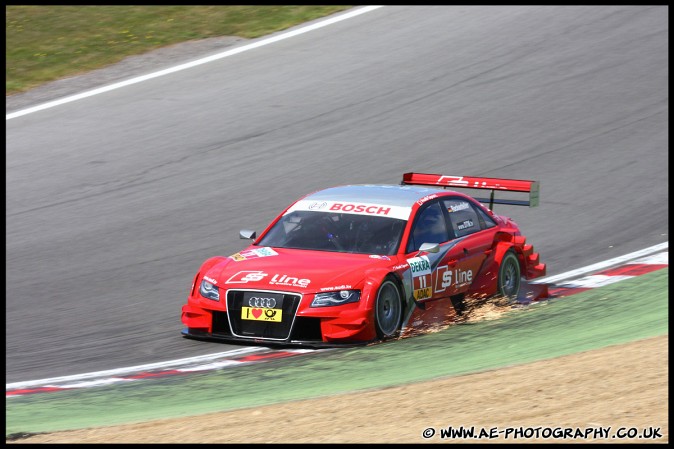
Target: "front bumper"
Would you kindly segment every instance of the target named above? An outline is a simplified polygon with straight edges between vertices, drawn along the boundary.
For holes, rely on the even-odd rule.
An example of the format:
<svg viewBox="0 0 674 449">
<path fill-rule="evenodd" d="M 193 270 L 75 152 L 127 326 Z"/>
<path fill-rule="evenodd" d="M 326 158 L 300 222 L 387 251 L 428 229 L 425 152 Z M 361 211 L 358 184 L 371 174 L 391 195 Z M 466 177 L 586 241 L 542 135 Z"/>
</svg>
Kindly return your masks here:
<svg viewBox="0 0 674 449">
<path fill-rule="evenodd" d="M 242 299 L 244 293 L 250 290 L 228 290 L 223 302 L 215 302 L 198 297 L 190 297 L 188 303 L 182 307 L 182 322 L 186 329 L 181 332 L 184 336 L 197 339 L 231 341 L 269 345 L 294 345 L 323 347 L 335 345 L 361 344 L 371 342 L 376 339 L 373 323 L 373 311 L 367 311 L 361 303 L 355 303 L 338 306 L 317 308 L 301 307 L 301 302 L 311 299 L 292 292 L 274 292 L 279 295 L 283 295 L 282 308 L 276 309 L 281 315 L 283 320 L 279 322 L 243 319 L 241 315 L 246 313 Z"/>
</svg>

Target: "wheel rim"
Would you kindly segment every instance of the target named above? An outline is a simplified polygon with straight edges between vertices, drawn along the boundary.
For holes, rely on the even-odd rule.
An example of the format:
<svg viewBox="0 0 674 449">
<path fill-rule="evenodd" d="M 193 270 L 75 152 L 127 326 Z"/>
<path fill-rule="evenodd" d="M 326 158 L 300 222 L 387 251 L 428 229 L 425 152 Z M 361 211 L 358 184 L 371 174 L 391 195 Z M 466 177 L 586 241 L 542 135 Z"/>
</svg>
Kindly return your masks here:
<svg viewBox="0 0 674 449">
<path fill-rule="evenodd" d="M 519 288 L 519 268 L 516 261 L 510 256 L 504 263 L 502 279 L 501 286 L 502 284 L 502 291 L 504 296 L 511 297 L 517 295 Z"/>
<path fill-rule="evenodd" d="M 401 303 L 398 290 L 392 282 L 386 281 L 381 287 L 377 298 L 376 317 L 379 328 L 384 336 L 389 336 L 395 333 L 398 327 L 401 311 Z"/>
</svg>

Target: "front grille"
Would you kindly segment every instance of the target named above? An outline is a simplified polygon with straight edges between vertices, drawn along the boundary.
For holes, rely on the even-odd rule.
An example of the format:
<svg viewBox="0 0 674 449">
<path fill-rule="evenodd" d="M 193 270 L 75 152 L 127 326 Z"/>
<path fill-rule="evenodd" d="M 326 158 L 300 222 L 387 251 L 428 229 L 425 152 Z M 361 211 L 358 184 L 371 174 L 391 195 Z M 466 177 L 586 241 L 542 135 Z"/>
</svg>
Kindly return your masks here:
<svg viewBox="0 0 674 449">
<path fill-rule="evenodd" d="M 228 290 L 226 296 L 228 317 L 232 335 L 243 337 L 276 340 L 287 340 L 290 334 L 301 298 L 300 294 L 270 291 L 238 290 Z M 242 318 L 243 307 L 250 307 L 250 299 L 255 297 L 266 298 L 272 298 L 276 304 L 271 307 L 264 307 L 255 308 L 255 312 L 259 313 L 259 309 L 272 315 L 276 311 L 281 311 L 281 321 L 266 321 L 262 319 L 255 320 Z"/>
</svg>

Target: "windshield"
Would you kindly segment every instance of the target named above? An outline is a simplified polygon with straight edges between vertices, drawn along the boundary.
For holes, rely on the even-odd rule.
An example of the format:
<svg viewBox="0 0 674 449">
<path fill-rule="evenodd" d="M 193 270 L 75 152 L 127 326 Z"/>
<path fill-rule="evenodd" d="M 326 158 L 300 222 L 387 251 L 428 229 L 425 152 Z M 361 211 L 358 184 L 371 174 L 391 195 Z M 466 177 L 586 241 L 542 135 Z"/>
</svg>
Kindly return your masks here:
<svg viewBox="0 0 674 449">
<path fill-rule="evenodd" d="M 353 253 L 391 255 L 396 253 L 406 221 L 388 217 L 340 213 L 309 211 L 295 211 L 283 216 L 269 231 L 258 244 L 263 246 Z"/>
</svg>

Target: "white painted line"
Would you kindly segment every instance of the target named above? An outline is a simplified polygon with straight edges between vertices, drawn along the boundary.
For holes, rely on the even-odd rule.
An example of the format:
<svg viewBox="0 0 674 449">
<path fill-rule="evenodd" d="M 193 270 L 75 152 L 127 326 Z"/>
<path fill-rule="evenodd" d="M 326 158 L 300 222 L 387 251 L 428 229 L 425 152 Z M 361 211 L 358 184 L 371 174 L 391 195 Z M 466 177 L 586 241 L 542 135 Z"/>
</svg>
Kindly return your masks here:
<svg viewBox="0 0 674 449">
<path fill-rule="evenodd" d="M 79 382 L 71 384 L 51 385 L 45 385 L 45 387 L 57 388 L 61 389 L 84 388 L 110 385 L 115 383 L 126 382 L 134 381 L 139 379 L 132 379 L 116 378 L 115 377 L 111 378 L 100 379 L 89 381 Z"/>
<path fill-rule="evenodd" d="M 326 348 L 316 349 L 300 349 L 302 348 L 294 349 L 287 349 L 284 351 L 301 354 L 306 353 L 314 353 L 333 350 L 338 349 L 338 348 L 331 347 L 333 348 L 327 347 Z"/>
<path fill-rule="evenodd" d="M 658 264 L 656 265 L 664 264 L 668 265 L 668 252 L 663 252 L 654 255 L 635 260 L 633 263 L 646 264 Z"/>
<path fill-rule="evenodd" d="M 33 107 L 14 112 L 6 115 L 6 120 L 8 120 L 42 110 L 50 108 L 96 95 L 158 77 L 187 69 L 267 45 L 302 34 L 375 10 L 382 7 L 384 5 L 378 6 L 368 6 L 351 10 L 345 13 L 334 16 L 328 19 L 324 20 L 261 40 L 256 42 L 229 50 L 224 52 L 183 64 L 167 69 L 134 78 L 60 99 L 49 102 Z"/>
<path fill-rule="evenodd" d="M 239 365 L 245 362 L 241 362 L 229 360 L 224 361 L 211 363 L 183 368 L 178 369 L 178 371 L 185 372 L 201 371 L 208 370 L 212 370 L 222 368 L 228 366 Z"/>
<path fill-rule="evenodd" d="M 635 277 L 636 276 L 622 275 L 609 276 L 603 275 L 591 275 L 576 280 L 561 284 L 556 284 L 556 287 L 573 288 L 595 288 L 600 287 Z"/>
<path fill-rule="evenodd" d="M 248 347 L 229 351 L 181 359 L 116 369 L 87 373 L 76 375 L 56 377 L 38 380 L 17 382 L 6 385 L 6 390 L 24 388 L 64 382 L 68 382 L 89 379 L 107 376 L 113 377 L 125 374 L 142 372 L 157 369 L 167 369 L 173 367 L 201 362 L 208 361 L 223 357 L 230 357 L 243 355 L 255 352 L 268 351 L 268 348 L 260 347 Z"/>
<path fill-rule="evenodd" d="M 560 281 L 580 276 L 588 273 L 631 261 L 654 253 L 666 250 L 668 247 L 668 241 L 639 251 L 638 251 L 601 262 L 557 275 L 537 279 L 528 283 L 533 284 L 554 284 Z"/>
</svg>

